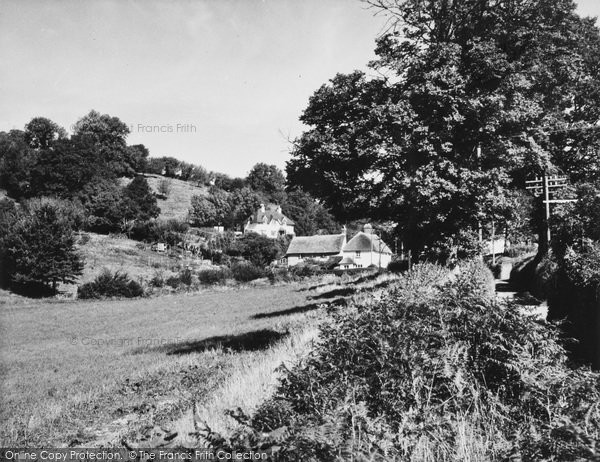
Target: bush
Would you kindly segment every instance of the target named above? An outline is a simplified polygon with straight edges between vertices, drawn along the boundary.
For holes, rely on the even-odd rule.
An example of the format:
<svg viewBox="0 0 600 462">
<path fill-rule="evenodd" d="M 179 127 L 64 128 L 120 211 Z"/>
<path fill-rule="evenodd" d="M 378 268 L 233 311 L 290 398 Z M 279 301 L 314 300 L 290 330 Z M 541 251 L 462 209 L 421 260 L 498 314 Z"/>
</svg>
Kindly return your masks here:
<svg viewBox="0 0 600 462">
<path fill-rule="evenodd" d="M 165 283 L 172 288 L 175 289 L 179 288 L 181 281 L 179 275 L 174 275 L 176 276 L 171 276 L 166 279 Z"/>
<path fill-rule="evenodd" d="M 275 267 L 269 269 L 267 273 L 267 277 L 271 283 L 284 282 L 289 282 L 294 280 L 294 276 L 287 267 Z"/>
<path fill-rule="evenodd" d="M 264 277 L 265 276 L 265 272 L 251 263 L 244 262 L 240 262 L 232 265 L 231 270 L 233 276 L 236 281 L 243 282 L 247 282 Z"/>
<path fill-rule="evenodd" d="M 477 260 L 459 262 L 460 272 L 453 284 L 457 290 L 461 291 L 460 295 L 466 297 L 468 295 L 492 300 L 495 296 L 495 282 L 493 274 L 483 261 Z"/>
<path fill-rule="evenodd" d="M 128 275 L 119 271 L 113 273 L 106 268 L 93 282 L 86 283 L 78 287 L 78 298 L 87 299 L 109 297 L 121 297 L 130 298 L 143 296 L 144 292 L 142 286 L 137 282 L 130 279 Z"/>
<path fill-rule="evenodd" d="M 346 460 L 580 460 L 597 458 L 595 443 L 600 437 L 600 375 L 581 369 L 572 371 L 554 328 L 521 315 L 517 305 L 501 304 L 489 297 L 489 273 L 479 263 L 462 264 L 462 275 L 448 282 L 447 271 L 430 265 L 418 265 L 380 298 L 331 313 L 331 320 L 322 326 L 320 340 L 313 353 L 286 374 L 274 396 L 257 410 L 252 417 L 237 416 L 247 427 L 232 438 L 219 440 L 209 433 L 208 438 L 226 450 L 249 449 L 248 445 L 266 452 L 277 452 L 277 460 L 337 460 L 342 453 Z M 472 276 L 481 283 L 470 283 Z"/>
<path fill-rule="evenodd" d="M 241 256 L 252 264 L 257 267 L 263 268 L 269 265 L 275 260 L 280 257 L 285 253 L 281 245 L 282 243 L 277 240 L 271 239 L 255 233 L 248 233 L 241 238 L 233 242 L 227 252 L 230 256 Z"/>
<path fill-rule="evenodd" d="M 390 262 L 387 268 L 388 271 L 395 273 L 400 273 L 404 272 L 408 270 L 408 260 L 395 260 Z"/>
<path fill-rule="evenodd" d="M 149 242 L 164 242 L 171 246 L 175 246 L 183 240 L 183 237 L 189 228 L 189 224 L 180 220 L 171 219 L 166 221 L 139 221 L 134 224 L 131 233 L 133 239 Z"/>
<path fill-rule="evenodd" d="M 309 277 L 321 275 L 324 273 L 322 266 L 313 264 L 312 265 L 304 262 L 297 265 L 290 267 L 289 271 L 294 277 L 299 278 Z"/>
<path fill-rule="evenodd" d="M 232 277 L 231 272 L 226 268 L 221 268 L 217 269 L 209 269 L 203 270 L 198 273 L 198 278 L 201 283 L 210 285 L 215 284 L 221 284 L 226 282 L 226 280 Z"/>
<path fill-rule="evenodd" d="M 559 267 L 555 270 L 551 285 L 549 285 L 548 298 L 549 312 L 547 317 L 551 320 L 565 320 L 563 327 L 566 336 L 578 340 L 569 344 L 569 348 L 576 358 L 591 363 L 594 368 L 600 369 L 600 293 L 600 244 L 589 242 L 588 245 L 568 249 Z"/>
<path fill-rule="evenodd" d="M 191 270 L 189 269 L 183 269 L 179 274 L 179 278 L 181 282 L 182 283 L 187 286 L 191 285 L 193 281 L 193 274 Z"/>
<path fill-rule="evenodd" d="M 149 280 L 151 286 L 158 288 L 163 287 L 165 283 L 164 277 L 162 273 L 163 272 L 156 272 L 153 276 L 150 281 Z"/>
<path fill-rule="evenodd" d="M 157 190 L 158 190 L 158 193 L 166 199 L 170 193 L 172 188 L 172 184 L 171 180 L 164 178 L 159 182 Z"/>
</svg>

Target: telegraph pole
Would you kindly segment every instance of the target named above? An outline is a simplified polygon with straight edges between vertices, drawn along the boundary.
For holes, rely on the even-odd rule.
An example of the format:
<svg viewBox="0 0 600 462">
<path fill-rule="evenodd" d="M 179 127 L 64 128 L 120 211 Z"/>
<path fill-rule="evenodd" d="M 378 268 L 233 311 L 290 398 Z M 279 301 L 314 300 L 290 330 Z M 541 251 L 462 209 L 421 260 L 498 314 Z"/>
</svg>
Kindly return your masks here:
<svg viewBox="0 0 600 462">
<path fill-rule="evenodd" d="M 556 175 L 550 176 L 545 173 L 543 177 L 536 177 L 535 179 L 526 181 L 526 189 L 532 191 L 535 197 L 543 196 L 543 202 L 545 210 L 546 238 L 546 243 L 549 249 L 551 237 L 550 221 L 551 219 L 551 204 L 566 203 L 576 202 L 576 199 L 558 199 L 552 198 L 555 193 L 567 186 L 567 178 Z"/>
<path fill-rule="evenodd" d="M 549 186 L 548 175 L 544 175 L 544 201 L 545 207 L 546 229 L 546 237 L 548 248 L 551 240 L 550 219 L 551 212 L 550 211 L 550 195 Z"/>
</svg>

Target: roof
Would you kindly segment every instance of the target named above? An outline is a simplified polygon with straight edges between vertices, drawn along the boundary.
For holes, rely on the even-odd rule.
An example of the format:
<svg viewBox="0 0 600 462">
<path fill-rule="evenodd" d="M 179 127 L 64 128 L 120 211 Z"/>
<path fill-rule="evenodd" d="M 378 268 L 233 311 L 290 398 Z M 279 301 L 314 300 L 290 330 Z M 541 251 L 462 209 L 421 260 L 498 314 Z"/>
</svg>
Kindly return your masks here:
<svg viewBox="0 0 600 462">
<path fill-rule="evenodd" d="M 344 248 L 344 251 L 360 251 L 369 252 L 371 251 L 380 253 L 391 254 L 392 252 L 390 248 L 382 241 L 380 237 L 374 234 L 367 234 L 363 232 L 359 232 L 348 242 Z"/>
<path fill-rule="evenodd" d="M 341 252 L 345 241 L 345 234 L 337 234 L 334 235 L 297 236 L 293 238 L 285 255 L 296 254 L 337 254 Z"/>
<path fill-rule="evenodd" d="M 291 225 L 295 224 L 292 220 L 280 212 L 280 208 L 276 205 L 270 205 L 265 208 L 265 212 L 259 209 L 248 218 L 251 223 L 262 223 L 265 216 L 267 217 L 267 221 L 269 222 L 273 219 L 281 223 L 285 218 L 286 224 Z"/>
<path fill-rule="evenodd" d="M 349 265 L 355 265 L 355 264 L 354 260 L 350 257 L 344 257 L 338 264 L 338 266 Z"/>
</svg>

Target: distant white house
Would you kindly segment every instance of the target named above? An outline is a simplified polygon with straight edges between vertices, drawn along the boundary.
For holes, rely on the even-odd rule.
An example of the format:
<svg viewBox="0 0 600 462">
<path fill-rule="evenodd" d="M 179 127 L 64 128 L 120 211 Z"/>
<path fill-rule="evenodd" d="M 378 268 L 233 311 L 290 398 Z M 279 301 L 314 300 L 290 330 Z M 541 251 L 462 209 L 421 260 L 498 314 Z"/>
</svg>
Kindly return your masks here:
<svg viewBox="0 0 600 462">
<path fill-rule="evenodd" d="M 345 230 L 341 234 L 329 235 L 295 236 L 291 242 L 287 251 L 286 255 L 288 266 L 294 266 L 307 259 L 325 261 L 332 257 L 338 256 L 342 256 L 344 247 L 346 243 L 346 234 Z"/>
<path fill-rule="evenodd" d="M 269 238 L 275 239 L 281 236 L 294 236 L 294 222 L 283 214 L 280 206 L 274 205 L 267 207 L 262 203 L 259 209 L 250 217 L 244 227 L 244 234 L 251 233 L 255 233 L 263 235 Z"/>
<path fill-rule="evenodd" d="M 343 248 L 343 258 L 337 267 L 344 270 L 356 268 L 366 268 L 370 266 L 375 266 L 381 268 L 387 268 L 392 259 L 392 251 L 380 237 L 373 233 L 373 229 L 370 224 L 366 224 L 361 232 L 357 233 Z"/>
</svg>

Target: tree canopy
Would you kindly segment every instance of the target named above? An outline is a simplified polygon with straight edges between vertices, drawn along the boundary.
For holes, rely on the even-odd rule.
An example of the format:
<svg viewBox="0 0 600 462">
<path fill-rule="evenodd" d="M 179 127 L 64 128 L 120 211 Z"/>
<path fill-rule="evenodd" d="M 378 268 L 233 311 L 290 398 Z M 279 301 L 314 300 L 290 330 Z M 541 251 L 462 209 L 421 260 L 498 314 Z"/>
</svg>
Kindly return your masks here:
<svg viewBox="0 0 600 462">
<path fill-rule="evenodd" d="M 83 263 L 75 248 L 75 236 L 73 230 L 76 224 L 69 204 L 51 199 L 36 199 L 26 203 L 23 208 L 4 209 L 0 214 L 0 222 L 2 230 L 0 234 L 0 259 L 3 263 L 1 270 L 3 282 L 13 288 L 22 290 L 27 289 L 30 295 L 35 292 L 56 292 L 57 282 L 74 283 L 83 270 Z"/>
<path fill-rule="evenodd" d="M 247 176 L 246 181 L 250 188 L 262 193 L 267 201 L 275 203 L 281 203 L 285 197 L 285 187 L 286 181 L 283 173 L 277 166 L 264 163 L 256 163 Z"/>
<path fill-rule="evenodd" d="M 600 35 L 594 21 L 577 16 L 572 0 L 517 0 L 510 2 L 495 0 L 435 0 L 427 3 L 419 0 L 372 0 L 371 5 L 389 16 L 392 28 L 376 40 L 377 59 L 369 64 L 377 78 L 358 71 L 348 74 L 339 74 L 315 92 L 300 120 L 310 127 L 297 141 L 286 169 L 289 183 L 298 186 L 322 200 L 342 219 L 365 217 L 391 219 L 398 223 L 398 234 L 414 249 L 477 227 L 477 223 L 494 218 L 509 222 L 515 210 L 514 201 L 527 176 L 547 172 L 566 172 L 574 182 L 597 177 L 600 167 Z"/>
</svg>

